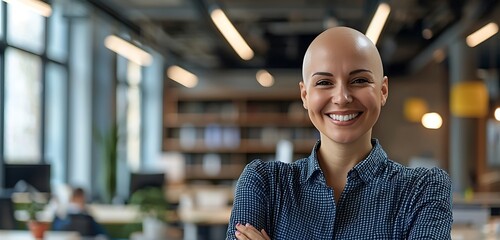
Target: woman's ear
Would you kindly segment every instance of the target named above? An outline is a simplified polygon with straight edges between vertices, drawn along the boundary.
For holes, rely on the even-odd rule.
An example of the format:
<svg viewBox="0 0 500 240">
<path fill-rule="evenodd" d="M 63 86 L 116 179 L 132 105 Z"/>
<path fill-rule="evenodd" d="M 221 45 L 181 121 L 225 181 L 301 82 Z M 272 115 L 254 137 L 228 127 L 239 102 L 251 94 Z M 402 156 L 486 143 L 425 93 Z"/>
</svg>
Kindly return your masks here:
<svg viewBox="0 0 500 240">
<path fill-rule="evenodd" d="M 385 75 L 382 81 L 381 90 L 381 104 L 383 107 L 386 103 L 388 96 L 388 79 Z"/>
<path fill-rule="evenodd" d="M 300 93 L 303 104 L 304 109 L 307 109 L 307 94 L 306 87 L 303 81 L 301 81 L 300 83 L 299 81 Z"/>
</svg>

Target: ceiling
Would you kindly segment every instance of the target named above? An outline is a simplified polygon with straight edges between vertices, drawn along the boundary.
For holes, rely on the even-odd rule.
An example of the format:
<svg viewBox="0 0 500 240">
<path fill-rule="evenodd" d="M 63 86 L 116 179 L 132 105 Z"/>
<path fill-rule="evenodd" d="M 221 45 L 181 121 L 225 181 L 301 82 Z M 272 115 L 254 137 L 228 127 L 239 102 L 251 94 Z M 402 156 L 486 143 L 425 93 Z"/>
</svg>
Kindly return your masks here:
<svg viewBox="0 0 500 240">
<path fill-rule="evenodd" d="M 251 69 L 256 68 L 277 69 L 300 68 L 303 54 L 311 40 L 326 27 L 336 25 L 348 26 L 365 32 L 380 1 L 364 0 L 218 0 L 88 0 L 131 26 L 139 34 L 182 64 L 193 68 L 216 69 Z M 498 0 L 479 0 L 475 1 L 457 0 L 388 0 L 391 12 L 377 45 L 381 53 L 386 69 L 391 75 L 404 74 L 419 67 L 434 56 L 435 51 L 446 46 L 451 38 L 468 31 L 467 26 L 473 26 L 482 19 L 492 16 L 493 9 L 498 9 Z M 223 9 L 228 17 L 246 40 L 255 53 L 255 57 L 248 61 L 242 60 L 231 48 L 210 20 L 209 10 L 216 5 Z M 423 29 L 428 29 L 427 35 L 423 34 Z"/>
</svg>

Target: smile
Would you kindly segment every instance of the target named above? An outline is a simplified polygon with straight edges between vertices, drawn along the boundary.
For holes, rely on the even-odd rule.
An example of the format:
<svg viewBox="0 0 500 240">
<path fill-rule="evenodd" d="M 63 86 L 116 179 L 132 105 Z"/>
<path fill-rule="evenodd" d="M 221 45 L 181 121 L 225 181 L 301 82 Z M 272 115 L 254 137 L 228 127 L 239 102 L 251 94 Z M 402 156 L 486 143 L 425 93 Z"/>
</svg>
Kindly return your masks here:
<svg viewBox="0 0 500 240">
<path fill-rule="evenodd" d="M 357 117 L 360 113 L 354 113 L 345 115 L 331 114 L 327 115 L 332 119 L 338 121 L 344 122 L 349 121 Z"/>
</svg>

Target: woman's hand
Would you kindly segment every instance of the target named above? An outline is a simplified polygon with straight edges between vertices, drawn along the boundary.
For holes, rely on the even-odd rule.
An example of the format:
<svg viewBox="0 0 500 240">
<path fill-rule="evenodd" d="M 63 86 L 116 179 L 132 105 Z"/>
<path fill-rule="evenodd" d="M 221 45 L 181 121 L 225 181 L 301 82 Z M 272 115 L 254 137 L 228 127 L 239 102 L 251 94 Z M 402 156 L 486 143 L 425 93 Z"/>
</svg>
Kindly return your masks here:
<svg viewBox="0 0 500 240">
<path fill-rule="evenodd" d="M 267 234 L 263 228 L 260 232 L 254 227 L 248 223 L 245 225 L 239 223 L 235 225 L 237 230 L 235 233 L 236 238 L 240 240 L 270 240 L 270 238 Z"/>
</svg>

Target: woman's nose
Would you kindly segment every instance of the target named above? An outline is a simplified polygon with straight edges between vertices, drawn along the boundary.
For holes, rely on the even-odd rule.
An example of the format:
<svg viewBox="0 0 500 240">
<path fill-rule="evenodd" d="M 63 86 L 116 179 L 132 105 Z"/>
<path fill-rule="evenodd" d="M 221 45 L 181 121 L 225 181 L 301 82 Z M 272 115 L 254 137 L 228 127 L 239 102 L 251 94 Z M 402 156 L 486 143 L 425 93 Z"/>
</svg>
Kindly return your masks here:
<svg viewBox="0 0 500 240">
<path fill-rule="evenodd" d="M 350 92 L 348 88 L 344 85 L 339 85 L 338 87 L 334 89 L 332 99 L 333 103 L 340 105 L 345 105 L 352 102 L 353 100 Z"/>
</svg>

